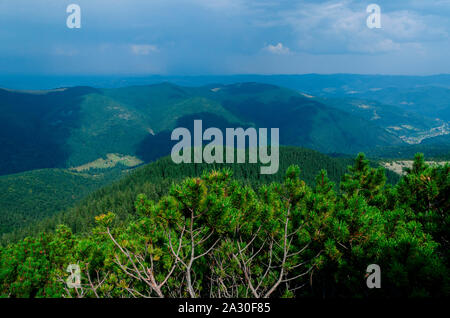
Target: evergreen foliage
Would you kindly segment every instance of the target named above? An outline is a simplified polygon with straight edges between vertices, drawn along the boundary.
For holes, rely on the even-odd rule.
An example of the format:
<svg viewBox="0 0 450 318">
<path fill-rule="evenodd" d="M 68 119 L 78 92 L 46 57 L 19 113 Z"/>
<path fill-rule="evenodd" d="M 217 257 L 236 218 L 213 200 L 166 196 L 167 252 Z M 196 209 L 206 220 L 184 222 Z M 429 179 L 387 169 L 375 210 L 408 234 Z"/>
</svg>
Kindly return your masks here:
<svg viewBox="0 0 450 318">
<path fill-rule="evenodd" d="M 399 296 L 422 297 L 449 296 L 449 250 L 448 246 L 450 166 L 428 167 L 421 155 L 416 156 L 413 166 L 396 186 L 387 185 L 383 170 L 370 167 L 369 163 L 361 153 L 344 176 L 338 189 L 324 170 L 319 171 L 312 186 L 303 181 L 299 166 L 289 166 L 281 181 L 263 181 L 258 187 L 233 176 L 233 168 L 214 169 L 197 176 L 182 177 L 179 182 L 172 182 L 167 193 L 162 196 L 139 194 L 130 210 L 135 215 L 126 222 L 118 222 L 116 213 L 107 210 L 99 211 L 95 219 L 96 225 L 87 234 L 75 233 L 63 224 L 55 232 L 43 233 L 0 248 L 0 294 L 5 297 L 283 297 L 315 296 L 320 297 L 395 297 Z M 382 289 L 368 289 L 366 285 L 366 269 L 369 264 L 381 265 Z M 79 264 L 81 271 L 81 287 L 70 289 L 66 284 L 68 264 Z M 116 198 L 115 204 L 120 205 L 120 198 Z"/>
<path fill-rule="evenodd" d="M 96 190 L 95 185 L 86 184 L 86 181 L 102 181 L 96 179 L 80 177 L 79 182 L 72 189 L 69 185 L 73 184 L 73 174 L 66 174 L 71 177 L 67 180 L 62 178 L 58 179 L 52 178 L 53 170 L 45 170 L 38 173 L 40 177 L 36 178 L 33 172 L 24 174 L 32 184 L 44 184 L 49 190 L 39 192 L 37 188 L 32 194 L 28 193 L 27 185 L 21 179 L 14 176 L 8 177 L 0 177 L 0 190 L 2 186 L 2 178 L 9 181 L 4 183 L 5 188 L 12 187 L 18 189 L 13 193 L 3 192 L 0 207 L 0 222 L 3 218 L 9 226 L 5 226 L 0 243 L 13 242 L 36 233 L 55 229 L 58 224 L 67 224 L 75 233 L 86 232 L 94 225 L 94 216 L 103 211 L 113 211 L 121 222 L 133 217 L 132 211 L 137 194 L 143 193 L 153 200 L 157 200 L 167 193 L 172 182 L 177 182 L 186 177 L 201 176 L 202 172 L 216 169 L 229 168 L 234 171 L 234 177 L 255 188 L 272 181 L 283 181 L 283 172 L 291 165 L 296 164 L 302 168 L 302 177 L 307 183 L 312 185 L 316 174 L 323 168 L 328 171 L 333 181 L 337 182 L 345 172 L 347 165 L 351 163 L 351 159 L 343 158 L 331 158 L 312 150 L 294 147 L 280 147 L 280 168 L 278 173 L 274 175 L 261 175 L 259 165 L 253 164 L 218 164 L 214 165 L 204 164 L 189 164 L 177 165 L 168 157 L 139 168 L 133 171 L 121 179 L 94 192 L 73 206 L 72 194 L 82 195 L 90 190 Z M 121 170 L 107 172 L 97 169 L 90 171 L 91 175 L 105 174 L 102 182 L 119 178 Z M 36 210 L 35 206 L 37 198 L 48 203 L 39 205 L 40 210 Z M 23 223 L 19 216 L 23 215 L 33 222 Z M 62 177 L 67 175 L 60 171 L 58 176 Z M 65 196 L 66 191 L 71 196 Z M 49 209 L 42 209 L 47 205 Z M 53 206 L 54 210 L 49 208 Z"/>
</svg>

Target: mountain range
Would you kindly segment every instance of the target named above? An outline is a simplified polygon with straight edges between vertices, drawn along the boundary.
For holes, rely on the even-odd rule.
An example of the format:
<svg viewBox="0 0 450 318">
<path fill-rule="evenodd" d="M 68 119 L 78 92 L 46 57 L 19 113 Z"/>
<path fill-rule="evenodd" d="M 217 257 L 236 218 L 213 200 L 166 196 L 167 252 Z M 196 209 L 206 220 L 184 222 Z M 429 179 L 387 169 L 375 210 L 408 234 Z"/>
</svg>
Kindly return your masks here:
<svg viewBox="0 0 450 318">
<path fill-rule="evenodd" d="M 450 156 L 450 130 L 447 116 L 450 76 L 440 76 L 421 78 L 343 75 L 327 76 L 312 75 L 298 76 L 250 76 L 172 78 L 173 82 L 106 88 L 84 86 L 66 87 L 44 90 L 26 90 L 0 89 L 0 233 L 6 242 L 49 229 L 60 223 L 69 223 L 74 230 L 88 228 L 97 213 L 112 209 L 124 220 L 130 216 L 136 195 L 142 192 L 155 199 L 166 193 L 170 182 L 189 176 L 200 175 L 202 171 L 215 168 L 203 165 L 174 165 L 168 158 L 143 166 L 169 154 L 175 142 L 171 141 L 171 131 L 179 126 L 193 130 L 194 119 L 203 119 L 203 128 L 280 128 L 280 145 L 297 147 L 281 148 L 280 171 L 285 171 L 289 164 L 298 164 L 302 168 L 304 180 L 311 184 L 320 169 L 325 167 L 333 181 L 338 182 L 355 153 L 364 152 L 370 157 L 386 160 L 397 158 L 411 159 L 416 152 L 424 152 L 428 158 L 448 160 Z M 232 167 L 240 180 L 251 180 L 253 186 L 262 181 L 282 180 L 280 173 L 267 179 L 254 173 L 257 168 L 250 165 L 237 165 Z M 399 177 L 387 170 L 388 182 L 395 183 Z M 234 82 L 240 79 L 256 82 Z"/>
<path fill-rule="evenodd" d="M 194 119 L 202 119 L 205 127 L 239 127 L 280 128 L 280 143 L 284 145 L 302 146 L 326 153 L 342 153 L 353 154 L 360 151 L 367 151 L 375 147 L 400 146 L 405 144 L 397 130 L 386 129 L 388 125 L 394 126 L 419 127 L 426 130 L 434 124 L 433 120 L 406 112 L 401 109 L 370 105 L 370 116 L 355 111 L 354 101 L 347 101 L 343 103 L 316 98 L 297 91 L 268 84 L 246 83 L 225 85 L 217 84 L 198 87 L 183 87 L 168 83 L 151 85 L 104 89 L 85 87 L 62 88 L 44 91 L 30 91 L 0 90 L 0 143 L 2 147 L 2 160 L 0 164 L 0 175 L 45 168 L 68 168 L 86 164 L 113 153 L 134 156 L 147 162 L 168 154 L 171 148 L 170 133 L 175 127 L 192 127 Z M 374 115 L 384 119 L 378 121 L 373 119 Z M 360 105 L 371 104 L 362 101 Z"/>
</svg>

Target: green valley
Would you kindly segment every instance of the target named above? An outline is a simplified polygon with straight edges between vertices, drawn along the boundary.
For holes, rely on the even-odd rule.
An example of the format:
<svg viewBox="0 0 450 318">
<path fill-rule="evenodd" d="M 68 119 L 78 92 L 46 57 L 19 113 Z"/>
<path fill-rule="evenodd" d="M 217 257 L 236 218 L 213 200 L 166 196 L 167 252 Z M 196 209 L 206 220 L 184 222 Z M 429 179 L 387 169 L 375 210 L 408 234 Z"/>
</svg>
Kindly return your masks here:
<svg viewBox="0 0 450 318">
<path fill-rule="evenodd" d="M 164 83 L 148 86 L 140 86 L 112 89 L 103 89 L 80 87 L 37 92 L 0 90 L 0 104 L 2 108 L 0 115 L 0 141 L 2 145 L 2 161 L 0 165 L 0 174 L 8 174 L 43 168 L 66 168 L 83 165 L 113 153 L 135 156 L 147 163 L 170 153 L 171 146 L 169 132 L 176 127 L 192 125 L 193 119 L 202 119 L 206 125 L 218 127 L 281 127 L 280 144 L 307 147 L 326 153 L 335 152 L 353 154 L 375 146 L 402 145 L 403 141 L 393 134 L 365 119 L 308 98 L 295 91 L 267 84 L 250 83 L 196 87 L 184 87 Z"/>
</svg>

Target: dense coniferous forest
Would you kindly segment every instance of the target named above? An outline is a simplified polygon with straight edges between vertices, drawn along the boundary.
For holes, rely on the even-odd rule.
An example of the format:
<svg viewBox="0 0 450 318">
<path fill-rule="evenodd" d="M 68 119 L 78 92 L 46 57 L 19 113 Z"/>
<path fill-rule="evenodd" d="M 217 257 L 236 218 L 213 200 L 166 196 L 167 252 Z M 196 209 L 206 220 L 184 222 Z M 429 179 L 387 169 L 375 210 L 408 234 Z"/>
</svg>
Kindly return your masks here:
<svg viewBox="0 0 450 318">
<path fill-rule="evenodd" d="M 35 170 L 12 175 L 0 176 L 0 234 L 9 233 L 17 229 L 23 228 L 33 224 L 38 221 L 56 214 L 75 204 L 84 198 L 89 194 L 121 177 L 124 173 L 120 167 L 106 171 L 100 171 L 97 173 L 93 170 L 86 172 L 79 173 L 66 169 L 47 169 Z"/>
<path fill-rule="evenodd" d="M 275 297 L 315 296 L 320 297 L 393 297 L 402 296 L 425 297 L 449 295 L 449 216 L 450 166 L 427 166 L 422 155 L 417 155 L 413 165 L 395 186 L 387 184 L 384 168 L 372 168 L 362 153 L 340 178 L 338 170 L 318 170 L 313 182 L 309 180 L 315 164 L 327 166 L 327 162 L 306 161 L 312 165 L 304 177 L 299 166 L 280 167 L 284 170 L 282 179 L 249 179 L 251 166 L 238 165 L 223 169 L 211 167 L 199 176 L 202 166 L 184 165 L 183 172 L 167 164 L 167 159 L 137 170 L 134 174 L 96 194 L 98 201 L 93 200 L 95 213 L 82 216 L 79 209 L 76 218 L 70 219 L 70 211 L 57 221 L 67 221 L 54 231 L 43 232 L 4 246 L 0 248 L 0 294 L 7 297 Z M 366 285 L 366 269 L 369 264 L 379 264 L 382 275 L 383 289 L 368 289 Z M 81 284 L 75 288 L 67 288 L 68 264 L 79 264 L 81 272 Z M 134 204 L 130 206 L 128 201 L 132 196 Z M 140 178 L 149 180 L 142 185 Z"/>
<path fill-rule="evenodd" d="M 65 208 L 54 211 L 36 211 L 32 224 L 27 225 L 19 222 L 24 222 L 6 206 L 1 210 L 6 224 L 10 225 L 3 233 L 0 243 L 13 242 L 28 235 L 53 229 L 59 224 L 67 224 L 75 232 L 82 232 L 90 228 L 94 223 L 93 217 L 101 211 L 114 211 L 120 221 L 126 221 L 132 214 L 134 202 L 137 194 L 143 193 L 155 200 L 166 194 L 172 182 L 177 182 L 186 177 L 200 176 L 204 171 L 229 167 L 234 171 L 234 177 L 256 188 L 263 184 L 274 181 L 282 181 L 285 169 L 294 164 L 301 166 L 302 177 L 308 185 L 313 185 L 317 173 L 322 169 L 329 171 L 329 176 L 332 181 L 337 183 L 345 172 L 347 166 L 352 163 L 352 158 L 333 158 L 315 151 L 308 149 L 293 147 L 280 147 L 280 169 L 276 175 L 260 175 L 260 164 L 218 164 L 214 165 L 206 164 L 193 164 L 175 165 L 169 156 L 130 172 L 121 179 L 94 192 L 74 205 L 72 197 L 73 193 L 81 194 L 96 186 L 90 184 L 93 175 L 104 176 L 99 179 L 93 178 L 99 182 L 107 182 L 119 177 L 122 170 L 118 169 L 105 173 L 104 169 L 90 169 L 89 174 L 90 178 L 82 177 L 82 182 L 78 182 L 76 188 L 62 187 L 62 184 L 70 185 L 74 174 L 69 174 L 70 180 L 51 180 L 54 170 L 41 171 L 43 184 L 54 184 L 62 189 L 70 190 L 70 197 L 66 198 L 63 191 L 56 193 L 54 188 L 41 192 L 39 197 L 53 206 L 55 199 L 60 198 L 57 202 Z M 26 186 L 21 179 L 10 177 L 15 182 L 5 183 L 5 186 L 17 188 L 15 192 L 7 196 L 8 201 L 25 215 L 29 215 L 27 207 L 31 208 L 36 201 L 36 196 L 22 191 L 20 200 L 14 200 L 15 193 Z M 395 173 L 388 171 L 389 182 L 395 184 L 399 178 Z M 34 180 L 34 174 L 24 174 Z M 22 226 L 14 229 L 14 223 Z M 51 173 L 48 177 L 43 172 Z"/>
</svg>

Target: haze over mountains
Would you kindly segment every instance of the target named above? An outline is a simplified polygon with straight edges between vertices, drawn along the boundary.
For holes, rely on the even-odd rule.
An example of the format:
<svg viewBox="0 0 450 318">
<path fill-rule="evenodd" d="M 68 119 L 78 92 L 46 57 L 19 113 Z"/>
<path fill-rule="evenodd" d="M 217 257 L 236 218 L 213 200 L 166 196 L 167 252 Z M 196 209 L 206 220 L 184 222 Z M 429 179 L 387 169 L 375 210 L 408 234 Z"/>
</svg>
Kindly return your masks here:
<svg viewBox="0 0 450 318">
<path fill-rule="evenodd" d="M 427 76 L 362 75 L 352 74 L 332 74 L 328 75 L 314 74 L 306 74 L 304 75 L 252 75 L 206 76 L 142 76 L 134 77 L 112 76 L 24 76 L 0 75 L 0 87 L 25 90 L 30 89 L 38 90 L 43 89 L 52 89 L 56 87 L 90 86 L 100 88 L 116 88 L 140 85 L 149 85 L 167 82 L 182 86 L 204 86 L 212 83 L 231 84 L 250 82 L 265 83 L 288 88 L 306 93 L 317 97 L 371 99 L 385 104 L 419 112 L 423 115 L 432 117 L 436 116 L 448 121 L 449 119 L 450 74 Z"/>
<path fill-rule="evenodd" d="M 283 83 L 289 78 L 290 88 L 302 86 L 303 90 L 289 89 L 265 83 L 210 84 L 198 87 L 177 85 L 168 83 L 117 88 L 72 87 L 41 91 L 22 91 L 0 88 L 0 142 L 2 146 L 2 161 L 0 165 L 0 175 L 44 168 L 62 168 L 79 166 L 105 157 L 111 153 L 135 156 L 147 162 L 168 154 L 171 148 L 170 133 L 176 127 L 191 127 L 194 119 L 203 119 L 205 127 L 251 127 L 280 128 L 280 144 L 302 146 L 326 153 L 345 153 L 349 154 L 381 148 L 421 143 L 432 137 L 445 136 L 448 132 L 448 98 L 450 83 L 449 76 L 439 76 L 426 78 L 396 78 L 397 87 L 393 88 L 394 80 L 390 77 L 372 77 L 347 75 L 325 76 L 292 76 L 256 77 L 268 81 Z M 199 83 L 206 79 L 199 77 L 173 80 L 180 82 Z M 414 103 L 402 95 L 415 90 Z M 222 77 L 223 82 L 232 81 L 232 77 Z M 242 76 L 235 79 L 252 79 L 252 76 Z M 440 107 L 430 107 L 434 103 Z"/>
</svg>

